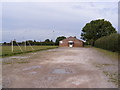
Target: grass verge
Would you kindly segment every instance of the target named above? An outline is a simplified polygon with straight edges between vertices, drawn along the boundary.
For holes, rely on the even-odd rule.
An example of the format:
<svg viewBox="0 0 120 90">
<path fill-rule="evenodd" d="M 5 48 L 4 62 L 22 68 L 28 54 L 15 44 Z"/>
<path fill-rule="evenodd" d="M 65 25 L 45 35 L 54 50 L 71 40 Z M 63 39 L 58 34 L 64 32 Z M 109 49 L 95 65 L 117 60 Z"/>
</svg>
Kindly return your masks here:
<svg viewBox="0 0 120 90">
<path fill-rule="evenodd" d="M 120 57 L 120 54 L 118 52 L 114 52 L 102 49 L 94 47 L 93 48 L 95 49 L 100 52 L 101 52 L 105 55 L 115 59 L 119 59 L 117 58 Z"/>
</svg>

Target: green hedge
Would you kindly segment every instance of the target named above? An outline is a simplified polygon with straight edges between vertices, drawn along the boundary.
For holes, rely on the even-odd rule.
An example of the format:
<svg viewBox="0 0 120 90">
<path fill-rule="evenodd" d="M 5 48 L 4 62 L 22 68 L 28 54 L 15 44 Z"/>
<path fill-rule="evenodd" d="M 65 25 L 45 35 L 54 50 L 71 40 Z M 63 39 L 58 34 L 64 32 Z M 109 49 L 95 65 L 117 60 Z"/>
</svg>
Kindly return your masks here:
<svg viewBox="0 0 120 90">
<path fill-rule="evenodd" d="M 120 44 L 120 34 L 110 34 L 112 35 L 102 37 L 95 41 L 95 47 L 96 47 L 108 50 L 118 52 L 120 52 L 120 46 L 119 48 Z M 118 43 L 118 41 L 119 41 L 119 42 Z"/>
</svg>

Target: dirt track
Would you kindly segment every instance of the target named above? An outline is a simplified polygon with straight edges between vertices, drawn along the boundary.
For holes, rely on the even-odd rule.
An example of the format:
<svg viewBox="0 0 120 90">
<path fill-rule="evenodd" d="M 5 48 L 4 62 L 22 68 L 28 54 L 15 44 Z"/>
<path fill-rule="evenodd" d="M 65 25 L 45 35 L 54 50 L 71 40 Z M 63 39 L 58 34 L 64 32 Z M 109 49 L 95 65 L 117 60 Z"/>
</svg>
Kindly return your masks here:
<svg viewBox="0 0 120 90">
<path fill-rule="evenodd" d="M 27 54 L 18 56 L 13 56 L 8 58 L 4 58 L 3 61 L 6 63 L 3 63 L 3 88 L 113 88 L 117 87 L 114 83 L 110 82 L 108 82 L 108 77 L 102 72 L 104 71 L 112 73 L 117 73 L 118 68 L 117 67 L 117 59 L 116 61 L 105 56 L 101 53 L 92 48 L 60 48 L 56 49 L 53 49 L 45 51 L 32 53 Z M 104 67 L 95 67 L 99 65 L 104 65 Z"/>
</svg>

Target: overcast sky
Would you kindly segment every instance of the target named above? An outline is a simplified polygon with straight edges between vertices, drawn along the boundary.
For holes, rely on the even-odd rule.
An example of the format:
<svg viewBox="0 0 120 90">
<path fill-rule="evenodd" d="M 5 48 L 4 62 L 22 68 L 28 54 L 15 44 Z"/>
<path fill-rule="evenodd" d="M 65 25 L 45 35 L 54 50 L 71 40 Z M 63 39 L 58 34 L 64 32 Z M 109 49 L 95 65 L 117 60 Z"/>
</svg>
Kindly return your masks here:
<svg viewBox="0 0 120 90">
<path fill-rule="evenodd" d="M 104 19 L 110 21 L 115 28 L 118 29 L 118 2 L 2 2 L 2 20 L 3 42 L 5 41 L 9 42 L 10 40 L 15 39 L 18 41 L 27 40 L 33 40 L 42 41 L 48 38 L 51 39 L 55 40 L 57 36 L 77 36 L 77 38 L 80 38 L 81 31 L 85 24 L 91 21 L 92 20 L 100 19 Z"/>
</svg>

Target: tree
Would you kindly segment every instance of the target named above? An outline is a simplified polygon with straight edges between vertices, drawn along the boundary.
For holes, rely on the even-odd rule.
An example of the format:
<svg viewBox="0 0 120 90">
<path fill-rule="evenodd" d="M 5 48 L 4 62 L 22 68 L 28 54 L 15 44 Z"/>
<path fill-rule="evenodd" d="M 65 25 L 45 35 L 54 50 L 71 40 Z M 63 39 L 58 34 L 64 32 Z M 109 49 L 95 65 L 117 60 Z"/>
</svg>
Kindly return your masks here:
<svg viewBox="0 0 120 90">
<path fill-rule="evenodd" d="M 54 45 L 54 42 L 52 40 L 48 39 L 47 39 L 43 42 L 41 43 L 44 45 Z"/>
<path fill-rule="evenodd" d="M 116 30 L 115 29 L 110 22 L 103 19 L 97 19 L 99 20 L 94 20 L 89 23 L 88 23 L 83 27 L 81 35 L 81 39 L 85 40 L 91 44 L 93 47 L 95 42 L 98 38 L 109 35 L 113 33 L 116 33 Z"/>
<path fill-rule="evenodd" d="M 15 47 L 17 44 L 16 40 L 14 40 L 10 42 L 10 45 L 12 45 L 12 42 Z"/>
<path fill-rule="evenodd" d="M 52 42 L 53 42 L 53 40 L 49 41 Z"/>
<path fill-rule="evenodd" d="M 64 40 L 62 39 L 66 39 L 66 37 L 62 36 L 59 37 L 58 36 L 55 42 L 56 45 L 59 45 L 59 41 Z"/>
<path fill-rule="evenodd" d="M 30 45 L 34 45 L 34 42 L 31 40 L 29 40 L 25 42 L 27 43 L 25 44 Z"/>
<path fill-rule="evenodd" d="M 3 44 L 6 45 L 8 43 L 4 42 Z"/>
<path fill-rule="evenodd" d="M 43 42 L 51 42 L 49 41 L 51 40 L 47 39 Z"/>
<path fill-rule="evenodd" d="M 36 43 L 36 40 L 34 40 L 34 43 Z"/>
</svg>

